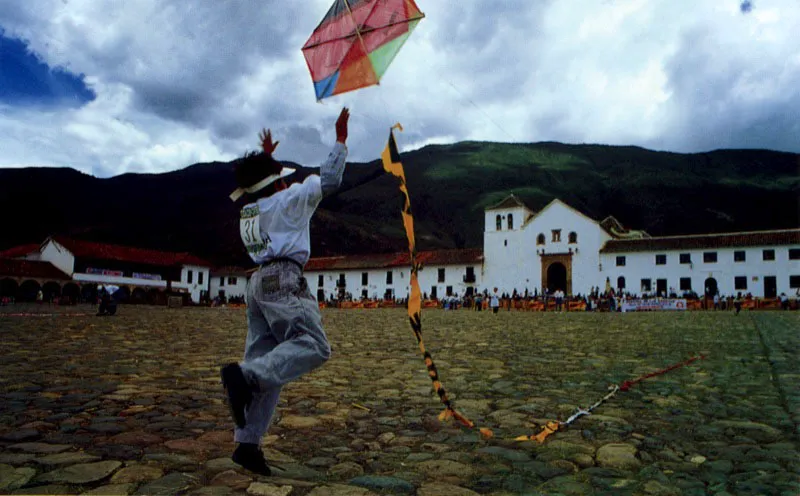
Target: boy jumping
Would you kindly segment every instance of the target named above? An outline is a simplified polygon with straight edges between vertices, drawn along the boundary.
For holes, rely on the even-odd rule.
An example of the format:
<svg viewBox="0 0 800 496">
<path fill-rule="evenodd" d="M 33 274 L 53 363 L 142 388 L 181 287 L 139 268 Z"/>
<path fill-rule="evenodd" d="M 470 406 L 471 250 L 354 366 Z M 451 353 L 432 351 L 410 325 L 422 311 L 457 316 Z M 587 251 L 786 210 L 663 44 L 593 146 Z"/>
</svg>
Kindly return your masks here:
<svg viewBox="0 0 800 496">
<path fill-rule="evenodd" d="M 242 362 L 229 364 L 221 368 L 222 382 L 236 427 L 234 435 L 237 446 L 231 459 L 250 471 L 263 475 L 271 474 L 259 445 L 269 426 L 275 412 L 282 386 L 319 367 L 329 359 L 331 351 L 323 326 L 318 304 L 310 292 L 302 271 L 310 256 L 310 219 L 323 197 L 335 192 L 341 184 L 347 153 L 346 145 L 349 110 L 344 107 L 336 123 L 337 142 L 317 175 L 311 175 L 302 182 L 287 186 L 283 178 L 295 172 L 271 158 L 279 142 L 272 143 L 271 131 L 261 131 L 262 153 L 248 154 L 236 163 L 235 172 L 238 188 L 230 195 L 233 201 L 244 200 L 240 221 L 240 235 L 248 254 L 259 267 L 249 280 L 246 294 L 248 330 Z"/>
</svg>

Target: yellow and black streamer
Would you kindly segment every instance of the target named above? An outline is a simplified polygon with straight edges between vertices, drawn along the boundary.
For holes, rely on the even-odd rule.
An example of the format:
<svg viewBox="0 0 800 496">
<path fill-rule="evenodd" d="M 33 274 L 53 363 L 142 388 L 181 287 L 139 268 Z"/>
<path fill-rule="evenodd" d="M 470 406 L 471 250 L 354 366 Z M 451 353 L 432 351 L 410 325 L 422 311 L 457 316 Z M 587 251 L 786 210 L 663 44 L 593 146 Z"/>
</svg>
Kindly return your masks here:
<svg viewBox="0 0 800 496">
<path fill-rule="evenodd" d="M 382 161 L 385 171 L 400 179 L 400 189 L 404 196 L 405 200 L 402 212 L 402 217 L 409 244 L 409 251 L 411 262 L 410 293 L 408 303 L 408 314 L 411 327 L 416 337 L 435 391 L 446 408 L 439 416 L 439 420 L 455 419 L 463 425 L 472 429 L 476 425 L 464 415 L 455 410 L 439 377 L 438 372 L 431 355 L 425 348 L 422 332 L 421 322 L 422 297 L 418 281 L 418 272 L 420 268 L 417 258 L 412 210 L 403 167 L 397 147 L 393 132 L 396 127 L 402 132 L 402 127 L 399 123 L 391 128 L 388 143 L 382 154 Z M 480 432 L 484 437 L 492 437 L 492 431 L 481 427 Z"/>
</svg>

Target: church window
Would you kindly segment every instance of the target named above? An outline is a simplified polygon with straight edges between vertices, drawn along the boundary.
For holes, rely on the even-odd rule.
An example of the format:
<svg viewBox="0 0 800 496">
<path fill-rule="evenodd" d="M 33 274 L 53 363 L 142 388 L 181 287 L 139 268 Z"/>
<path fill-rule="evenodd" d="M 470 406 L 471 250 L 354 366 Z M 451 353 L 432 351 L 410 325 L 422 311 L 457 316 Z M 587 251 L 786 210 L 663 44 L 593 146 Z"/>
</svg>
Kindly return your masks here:
<svg viewBox="0 0 800 496">
<path fill-rule="evenodd" d="M 508 228 L 509 230 L 513 230 L 514 226 L 513 220 L 513 216 L 514 215 L 510 214 L 508 216 Z"/>
<path fill-rule="evenodd" d="M 502 219 L 500 215 L 497 215 L 496 218 L 496 230 L 502 230 Z"/>
<path fill-rule="evenodd" d="M 577 243 L 577 233 L 575 232 L 570 232 L 569 235 L 569 241 L 567 241 L 571 244 Z"/>
<path fill-rule="evenodd" d="M 543 233 L 539 233 L 537 237 L 537 245 L 544 245 L 545 243 L 545 236 Z"/>
<path fill-rule="evenodd" d="M 560 242 L 561 240 L 561 230 L 559 229 L 557 230 L 552 230 L 552 242 Z"/>
</svg>

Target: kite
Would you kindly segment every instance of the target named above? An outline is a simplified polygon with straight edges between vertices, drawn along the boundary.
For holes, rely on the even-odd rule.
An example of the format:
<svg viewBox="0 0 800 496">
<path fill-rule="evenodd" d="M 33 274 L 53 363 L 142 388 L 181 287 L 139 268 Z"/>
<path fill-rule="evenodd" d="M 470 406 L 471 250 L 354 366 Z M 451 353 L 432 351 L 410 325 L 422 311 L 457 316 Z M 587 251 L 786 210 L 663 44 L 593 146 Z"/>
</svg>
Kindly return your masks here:
<svg viewBox="0 0 800 496">
<path fill-rule="evenodd" d="M 331 96 L 378 84 L 393 60 L 421 19 L 425 17 L 413 0 L 336 0 L 302 49 L 314 84 L 317 101 Z"/>
</svg>

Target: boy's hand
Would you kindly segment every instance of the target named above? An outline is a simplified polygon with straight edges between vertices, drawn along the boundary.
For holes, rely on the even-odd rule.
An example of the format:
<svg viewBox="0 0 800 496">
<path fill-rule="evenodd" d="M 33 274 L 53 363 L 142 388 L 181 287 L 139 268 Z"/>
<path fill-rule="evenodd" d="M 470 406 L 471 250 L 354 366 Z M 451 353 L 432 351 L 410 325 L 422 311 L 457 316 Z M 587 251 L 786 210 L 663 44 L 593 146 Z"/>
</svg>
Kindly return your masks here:
<svg viewBox="0 0 800 496">
<path fill-rule="evenodd" d="M 279 143 L 279 141 L 272 143 L 271 130 L 262 129 L 261 133 L 259 135 L 264 153 L 271 156 L 274 151 L 277 147 Z"/>
<path fill-rule="evenodd" d="M 348 128 L 349 110 L 345 107 L 342 111 L 339 117 L 336 122 L 336 126 L 337 142 L 345 144 L 348 136 Z"/>
</svg>

